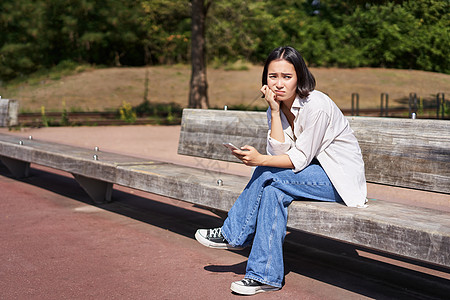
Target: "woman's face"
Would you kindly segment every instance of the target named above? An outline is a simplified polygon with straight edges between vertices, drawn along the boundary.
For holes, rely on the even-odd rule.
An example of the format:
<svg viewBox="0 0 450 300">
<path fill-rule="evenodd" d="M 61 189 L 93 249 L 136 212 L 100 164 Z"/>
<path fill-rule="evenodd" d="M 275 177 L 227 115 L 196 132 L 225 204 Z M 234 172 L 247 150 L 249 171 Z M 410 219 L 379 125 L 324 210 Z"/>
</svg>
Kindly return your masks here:
<svg viewBox="0 0 450 300">
<path fill-rule="evenodd" d="M 276 100 L 283 101 L 290 100 L 294 100 L 296 96 L 297 86 L 297 77 L 295 69 L 293 65 L 289 62 L 283 59 L 279 59 L 271 62 L 268 67 L 268 73 L 267 84 L 270 89 L 276 94 Z"/>
</svg>

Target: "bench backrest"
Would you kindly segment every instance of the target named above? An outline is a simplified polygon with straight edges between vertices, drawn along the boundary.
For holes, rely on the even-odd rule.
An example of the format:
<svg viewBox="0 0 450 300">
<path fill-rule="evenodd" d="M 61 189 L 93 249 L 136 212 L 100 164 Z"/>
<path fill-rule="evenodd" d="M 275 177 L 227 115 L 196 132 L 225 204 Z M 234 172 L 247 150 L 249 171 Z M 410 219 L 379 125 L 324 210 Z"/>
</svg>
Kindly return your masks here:
<svg viewBox="0 0 450 300">
<path fill-rule="evenodd" d="M 18 125 L 18 110 L 19 104 L 17 100 L 7 99 L 1 99 L 1 96 L 0 99 L 0 127 L 3 127 L 14 126 Z"/>
<path fill-rule="evenodd" d="M 441 120 L 420 120 L 368 117 L 347 117 L 360 145 L 364 158 L 367 182 L 445 193 L 450 193 L 450 122 Z M 230 142 L 238 146 L 249 144 L 258 149 L 261 153 L 265 153 L 267 130 L 268 126 L 265 112 L 259 112 L 189 109 L 184 109 L 183 114 L 178 152 L 179 154 L 234 162 L 240 162 L 221 143 Z"/>
</svg>

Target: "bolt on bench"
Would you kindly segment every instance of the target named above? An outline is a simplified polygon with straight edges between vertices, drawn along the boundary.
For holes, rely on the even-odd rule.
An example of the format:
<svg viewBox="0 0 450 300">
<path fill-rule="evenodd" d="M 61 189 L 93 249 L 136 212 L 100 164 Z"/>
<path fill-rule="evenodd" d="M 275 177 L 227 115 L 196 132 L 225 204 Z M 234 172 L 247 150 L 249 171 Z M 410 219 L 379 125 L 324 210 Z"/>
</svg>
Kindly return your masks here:
<svg viewBox="0 0 450 300">
<path fill-rule="evenodd" d="M 17 178 L 27 176 L 30 162 L 71 173 L 95 202 L 110 201 L 113 184 L 120 185 L 196 204 L 212 210 L 224 212 L 228 211 L 248 181 L 247 177 L 128 156 L 34 140 L 21 140 L 17 137 L 0 134 L 0 159 Z M 450 267 L 450 214 L 446 212 L 372 199 L 367 208 L 350 208 L 341 204 L 310 201 L 294 201 L 289 208 L 288 227 L 321 236 L 445 267 Z M 448 194 L 450 190 L 450 123 L 446 121 L 348 117 L 349 122 L 359 141 L 364 157 L 368 182 Z M 178 153 L 184 155 L 234 162 L 239 162 L 221 143 L 228 142 L 238 145 L 251 144 L 264 154 L 267 130 L 266 113 L 260 112 L 184 109 Z"/>
</svg>

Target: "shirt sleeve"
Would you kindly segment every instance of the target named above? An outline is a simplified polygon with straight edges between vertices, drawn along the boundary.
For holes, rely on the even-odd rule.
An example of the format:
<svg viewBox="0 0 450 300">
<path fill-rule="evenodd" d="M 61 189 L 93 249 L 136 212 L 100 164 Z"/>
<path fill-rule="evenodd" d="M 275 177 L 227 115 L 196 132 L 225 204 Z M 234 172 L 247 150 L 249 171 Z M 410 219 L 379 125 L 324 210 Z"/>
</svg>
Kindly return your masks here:
<svg viewBox="0 0 450 300">
<path fill-rule="evenodd" d="M 291 148 L 291 144 L 289 140 L 289 138 L 284 132 L 285 138 L 285 142 L 281 142 L 275 139 L 273 139 L 270 135 L 271 131 L 269 128 L 267 136 L 267 153 L 270 155 L 281 155 L 286 154 L 289 149 Z"/>
<path fill-rule="evenodd" d="M 287 152 L 291 147 L 291 145 L 289 137 L 284 133 L 285 138 L 285 142 L 283 143 L 282 143 L 275 139 L 271 138 L 270 133 L 271 135 L 271 112 L 270 107 L 267 111 L 268 128 L 269 128 L 267 135 L 267 143 L 266 150 L 267 154 L 272 155 L 282 155 L 287 153 Z"/>
<path fill-rule="evenodd" d="M 294 166 L 293 172 L 299 172 L 309 165 L 313 158 L 317 156 L 321 147 L 322 146 L 325 134 L 329 125 L 329 115 L 323 111 L 319 111 L 314 114 L 307 117 L 308 118 L 305 123 L 305 127 L 296 140 L 295 147 L 293 147 L 286 152 Z"/>
</svg>

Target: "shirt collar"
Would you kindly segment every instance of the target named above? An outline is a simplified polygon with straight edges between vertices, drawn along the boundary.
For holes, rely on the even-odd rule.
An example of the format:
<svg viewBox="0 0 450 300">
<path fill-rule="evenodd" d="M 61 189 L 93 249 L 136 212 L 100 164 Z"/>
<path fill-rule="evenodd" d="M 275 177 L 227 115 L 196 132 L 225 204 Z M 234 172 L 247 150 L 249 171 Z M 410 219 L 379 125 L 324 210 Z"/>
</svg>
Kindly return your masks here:
<svg viewBox="0 0 450 300">
<path fill-rule="evenodd" d="M 304 107 L 307 102 L 309 101 L 309 97 L 303 98 L 299 98 L 301 97 L 297 95 L 291 107 L 291 111 L 293 111 L 295 109 L 297 110 Z"/>
<path fill-rule="evenodd" d="M 291 108 L 297 108 L 297 109 L 302 107 L 304 105 L 301 102 L 301 100 L 299 96 L 298 97 L 298 94 L 294 100 L 293 104 L 292 104 Z"/>
<path fill-rule="evenodd" d="M 298 110 L 304 106 L 306 101 L 306 99 L 302 99 L 297 95 L 291 107 L 291 112 Z"/>
</svg>

